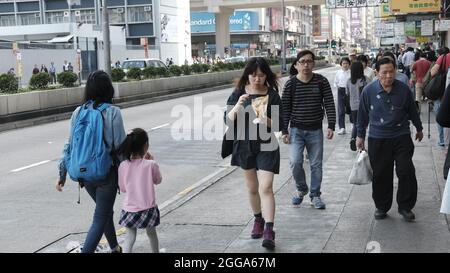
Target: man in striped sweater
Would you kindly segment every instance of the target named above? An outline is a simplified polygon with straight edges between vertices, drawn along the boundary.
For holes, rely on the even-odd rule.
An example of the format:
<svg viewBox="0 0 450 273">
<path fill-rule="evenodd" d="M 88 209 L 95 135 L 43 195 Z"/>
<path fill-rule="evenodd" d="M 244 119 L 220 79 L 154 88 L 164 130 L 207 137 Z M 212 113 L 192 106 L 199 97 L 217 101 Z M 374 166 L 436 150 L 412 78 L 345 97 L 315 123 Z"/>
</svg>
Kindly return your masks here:
<svg viewBox="0 0 450 273">
<path fill-rule="evenodd" d="M 328 120 L 327 139 L 332 139 L 334 134 L 336 119 L 336 113 L 333 95 L 329 82 L 324 76 L 313 73 L 315 55 L 310 51 L 306 50 L 299 53 L 290 70 L 291 77 L 286 83 L 283 91 L 282 98 L 283 134 L 282 139 L 285 144 L 291 144 L 290 151 L 290 163 L 297 190 L 292 200 L 293 205 L 300 205 L 304 196 L 309 192 L 303 167 L 303 153 L 305 146 L 309 157 L 311 168 L 311 189 L 309 195 L 311 199 L 311 205 L 318 209 L 325 209 L 325 205 L 320 197 L 321 193 L 323 150 L 323 133 L 322 124 L 325 109 Z"/>
</svg>

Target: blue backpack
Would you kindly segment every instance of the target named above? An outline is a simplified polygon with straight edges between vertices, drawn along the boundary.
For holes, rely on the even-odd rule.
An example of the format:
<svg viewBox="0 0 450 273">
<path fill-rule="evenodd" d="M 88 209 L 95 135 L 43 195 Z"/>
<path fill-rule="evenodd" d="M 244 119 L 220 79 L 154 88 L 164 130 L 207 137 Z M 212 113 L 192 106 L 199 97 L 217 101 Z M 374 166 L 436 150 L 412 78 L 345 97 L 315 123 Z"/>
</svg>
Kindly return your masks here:
<svg viewBox="0 0 450 273">
<path fill-rule="evenodd" d="M 69 156 L 67 157 L 65 162 L 68 173 L 71 179 L 75 181 L 84 183 L 88 182 L 99 181 L 105 179 L 110 171 L 113 162 L 112 157 L 107 151 L 105 142 L 103 136 L 103 120 L 102 111 L 108 108 L 111 105 L 107 103 L 100 104 L 96 109 L 87 107 L 93 101 L 89 101 L 81 106 L 71 133 Z"/>
</svg>

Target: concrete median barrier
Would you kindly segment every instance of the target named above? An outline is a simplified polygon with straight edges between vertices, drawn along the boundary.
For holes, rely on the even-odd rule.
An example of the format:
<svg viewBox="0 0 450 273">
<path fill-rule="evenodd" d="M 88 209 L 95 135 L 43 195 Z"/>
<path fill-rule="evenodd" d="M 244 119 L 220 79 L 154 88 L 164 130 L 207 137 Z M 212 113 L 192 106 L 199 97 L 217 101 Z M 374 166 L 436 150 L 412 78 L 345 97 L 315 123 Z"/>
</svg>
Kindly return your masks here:
<svg viewBox="0 0 450 273">
<path fill-rule="evenodd" d="M 242 74 L 243 70 L 236 70 L 232 71 L 227 71 L 157 79 L 136 81 L 119 83 L 114 83 L 115 93 L 115 103 L 125 103 L 140 100 L 146 100 L 142 103 L 149 103 L 153 99 L 157 101 L 176 96 L 192 95 L 194 91 L 197 93 L 213 91 L 215 87 L 228 85 L 232 86 L 234 80 Z M 84 94 L 84 86 L 78 87 L 50 90 L 36 91 L 14 94 L 8 94 L 0 95 L 0 124 L 16 122 L 34 118 L 43 118 L 47 116 L 58 114 L 64 114 L 66 115 L 82 102 Z M 317 61 L 316 68 L 327 66 L 326 62 L 322 61 Z M 280 73 L 281 66 L 272 66 L 274 73 Z M 11 126 L 3 126 L 3 128 L 11 128 Z"/>
</svg>

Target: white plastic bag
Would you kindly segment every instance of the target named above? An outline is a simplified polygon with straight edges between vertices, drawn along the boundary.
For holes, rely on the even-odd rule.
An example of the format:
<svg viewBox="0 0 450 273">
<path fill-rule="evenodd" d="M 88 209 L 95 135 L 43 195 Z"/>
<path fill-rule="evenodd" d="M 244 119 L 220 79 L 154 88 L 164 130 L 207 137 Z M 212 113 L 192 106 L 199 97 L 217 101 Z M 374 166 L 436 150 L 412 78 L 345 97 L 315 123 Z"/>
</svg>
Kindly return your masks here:
<svg viewBox="0 0 450 273">
<path fill-rule="evenodd" d="M 447 177 L 446 183 L 444 191 L 442 198 L 442 200 L 440 212 L 446 214 L 450 214 L 450 175 L 450 171 L 449 169 L 449 174 Z"/>
<path fill-rule="evenodd" d="M 353 167 L 350 174 L 349 181 L 350 184 L 363 185 L 372 183 L 373 178 L 373 174 L 368 154 L 365 150 L 360 152 L 359 151 L 356 160 L 353 165 Z"/>
</svg>

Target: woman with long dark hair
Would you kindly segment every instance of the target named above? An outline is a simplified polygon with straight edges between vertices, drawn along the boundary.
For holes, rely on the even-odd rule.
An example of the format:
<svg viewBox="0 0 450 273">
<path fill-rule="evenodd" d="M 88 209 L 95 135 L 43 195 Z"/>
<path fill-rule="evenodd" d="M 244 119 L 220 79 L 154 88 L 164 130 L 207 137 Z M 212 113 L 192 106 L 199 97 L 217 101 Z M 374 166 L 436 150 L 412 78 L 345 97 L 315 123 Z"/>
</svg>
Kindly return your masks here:
<svg viewBox="0 0 450 273">
<path fill-rule="evenodd" d="M 353 124 L 351 135 L 350 147 L 352 151 L 356 151 L 357 122 L 357 116 L 359 105 L 359 98 L 362 91 L 369 81 L 367 77 L 364 74 L 364 65 L 360 62 L 353 62 L 350 69 L 351 75 L 350 79 L 347 82 L 346 92 L 350 99 L 351 117 Z"/>
<path fill-rule="evenodd" d="M 89 76 L 85 88 L 84 103 L 73 112 L 71 120 L 71 135 L 67 144 L 65 145 L 62 157 L 59 163 L 59 178 L 56 185 L 56 190 L 61 191 L 65 184 L 67 172 L 72 175 L 69 168 L 70 165 L 69 160 L 75 160 L 72 156 L 76 148 L 73 139 L 74 128 L 78 126 L 77 122 L 80 117 L 82 112 L 96 110 L 100 111 L 101 116 L 99 122 L 103 123 L 103 132 L 102 137 L 105 148 L 105 153 L 111 155 L 109 164 L 105 165 L 103 170 L 107 175 L 102 179 L 90 181 L 86 181 L 78 180 L 80 187 L 84 187 L 96 204 L 93 220 L 82 248 L 82 253 L 91 253 L 95 251 L 102 236 L 104 233 L 112 252 L 121 252 L 122 250 L 117 241 L 113 218 L 113 208 L 118 188 L 118 176 L 117 171 L 119 158 L 114 156 L 115 152 L 123 142 L 126 136 L 121 113 L 118 107 L 111 105 L 114 94 L 114 89 L 109 75 L 103 71 L 94 71 Z M 87 166 L 94 165 L 96 158 L 92 158 L 92 162 L 86 162 Z M 92 147 L 96 149 L 99 144 L 93 140 L 87 140 L 93 142 Z"/>
<path fill-rule="evenodd" d="M 272 71 L 264 58 L 258 57 L 248 60 L 245 69 L 227 103 L 226 124 L 234 130 L 234 137 L 231 165 L 238 166 L 243 169 L 250 200 L 250 204 L 255 217 L 253 229 L 250 236 L 255 239 L 263 237 L 262 246 L 271 249 L 275 248 L 275 234 L 273 230 L 275 210 L 275 203 L 273 189 L 274 174 L 279 174 L 280 158 L 279 145 L 273 132 L 280 131 L 281 120 L 280 115 L 281 101 L 278 91 L 277 77 Z"/>
</svg>

